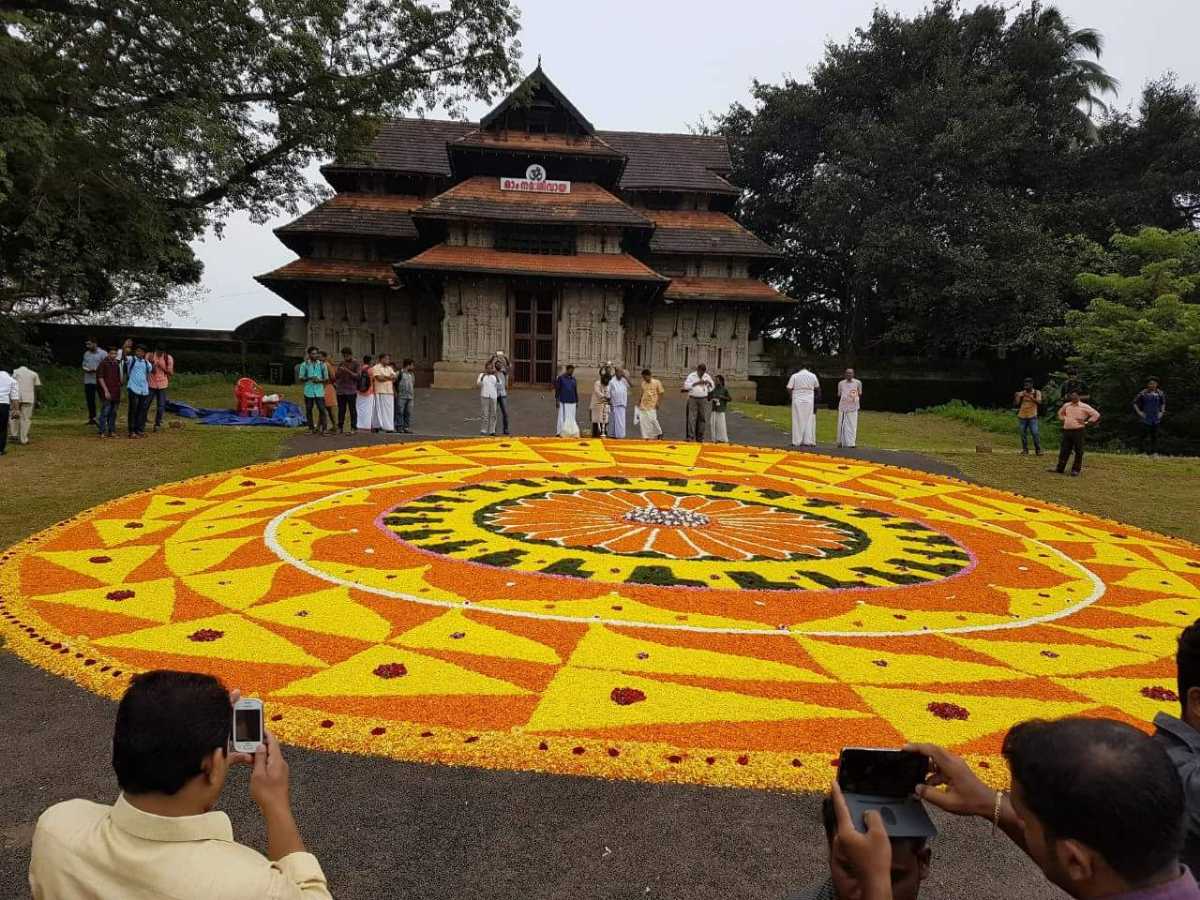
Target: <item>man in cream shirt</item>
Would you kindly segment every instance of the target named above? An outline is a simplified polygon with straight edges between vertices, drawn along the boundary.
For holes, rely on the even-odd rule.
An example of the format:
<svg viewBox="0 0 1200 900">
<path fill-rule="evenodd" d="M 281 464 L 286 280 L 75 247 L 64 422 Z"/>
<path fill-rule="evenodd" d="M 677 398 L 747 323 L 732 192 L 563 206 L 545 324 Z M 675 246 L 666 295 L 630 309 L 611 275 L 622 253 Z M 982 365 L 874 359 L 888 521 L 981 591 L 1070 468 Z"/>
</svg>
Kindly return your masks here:
<svg viewBox="0 0 1200 900">
<path fill-rule="evenodd" d="M 820 394 L 820 387 L 818 377 L 803 366 L 791 376 L 786 386 L 792 397 L 791 423 L 792 427 L 792 447 L 806 446 L 816 447 L 816 404 Z"/>
<path fill-rule="evenodd" d="M 228 751 L 232 717 L 230 703 L 237 700 L 211 675 L 156 671 L 136 676 L 118 707 L 113 742 L 113 765 L 122 793 L 112 807 L 77 798 L 54 805 L 40 817 L 34 834 L 29 876 L 33 900 L 147 900 L 166 897 L 188 900 L 332 900 L 317 858 L 306 852 L 290 808 L 288 766 L 274 737 L 268 733 L 266 742 L 253 757 L 250 790 L 266 821 L 268 857 L 235 842 L 227 814 L 215 811 L 231 763 L 251 763 L 249 756 Z"/>
</svg>

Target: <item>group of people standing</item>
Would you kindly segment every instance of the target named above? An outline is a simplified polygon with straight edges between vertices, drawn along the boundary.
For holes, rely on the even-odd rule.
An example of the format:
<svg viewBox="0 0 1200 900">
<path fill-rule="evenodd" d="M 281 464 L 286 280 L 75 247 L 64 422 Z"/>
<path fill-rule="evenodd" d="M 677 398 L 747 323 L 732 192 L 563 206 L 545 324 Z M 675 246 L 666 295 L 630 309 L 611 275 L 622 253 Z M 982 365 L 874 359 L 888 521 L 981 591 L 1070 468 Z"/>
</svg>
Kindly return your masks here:
<svg viewBox="0 0 1200 900">
<path fill-rule="evenodd" d="M 326 352 L 315 346 L 309 346 L 305 360 L 296 366 L 295 379 L 303 386 L 306 422 L 310 433 L 329 435 L 352 433 L 356 431 L 410 433 L 415 392 L 414 360 L 404 358 L 399 368 L 394 368 L 390 354 L 364 355 L 360 362 L 349 347 L 341 348 L 341 359 L 335 367 L 329 360 Z"/>
<path fill-rule="evenodd" d="M 128 438 L 145 438 L 151 402 L 155 403 L 154 432 L 162 427 L 168 400 L 168 389 L 175 372 L 175 359 L 159 344 L 150 352 L 130 337 L 119 347 L 100 348 L 95 340 L 86 341 L 82 360 L 83 384 L 88 413 L 88 425 L 95 425 L 101 438 L 115 438 L 118 412 L 124 393 L 127 407 L 126 422 Z"/>
<path fill-rule="evenodd" d="M 703 441 L 707 433 L 711 441 L 728 443 L 726 412 L 732 400 L 723 375 L 709 376 L 705 364 L 700 364 L 684 380 L 681 391 L 686 397 L 686 440 Z M 627 436 L 628 411 L 633 387 L 625 369 L 606 361 L 600 368 L 591 390 L 589 408 L 592 436 L 621 439 Z M 661 439 L 664 433 L 657 415 L 665 390 L 662 383 L 648 367 L 641 371 L 640 393 L 633 411 L 633 422 L 645 440 Z M 556 434 L 562 437 L 574 437 L 580 434 L 576 416 L 579 394 L 574 365 L 567 365 L 553 384 L 557 415 Z"/>
<path fill-rule="evenodd" d="M 803 365 L 788 380 L 786 387 L 791 397 L 791 413 L 792 447 L 816 447 L 816 410 L 821 397 L 821 388 L 818 376 Z M 837 447 L 852 448 L 856 447 L 858 420 L 863 392 L 863 383 L 857 379 L 853 368 L 845 368 L 843 379 L 837 384 L 838 409 L 837 432 Z"/>
</svg>

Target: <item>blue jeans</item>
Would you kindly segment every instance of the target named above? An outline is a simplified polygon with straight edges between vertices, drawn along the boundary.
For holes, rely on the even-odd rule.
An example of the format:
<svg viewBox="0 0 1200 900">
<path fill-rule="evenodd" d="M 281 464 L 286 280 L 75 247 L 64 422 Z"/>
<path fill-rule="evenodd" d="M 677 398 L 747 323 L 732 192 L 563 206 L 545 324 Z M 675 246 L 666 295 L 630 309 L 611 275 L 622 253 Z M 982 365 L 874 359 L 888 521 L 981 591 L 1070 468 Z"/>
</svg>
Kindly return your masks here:
<svg viewBox="0 0 1200 900">
<path fill-rule="evenodd" d="M 1020 437 L 1023 451 L 1028 452 L 1028 437 L 1031 433 L 1036 453 L 1041 451 L 1039 432 L 1039 419 L 1036 417 L 1018 419 Z"/>
<path fill-rule="evenodd" d="M 394 427 L 396 431 L 408 431 L 411 425 L 411 418 L 413 402 L 413 398 L 409 397 L 402 398 L 398 396 L 395 400 L 395 416 Z"/>
<path fill-rule="evenodd" d="M 127 390 L 129 407 L 127 414 L 127 429 L 130 434 L 144 434 L 150 405 L 150 394 L 139 394 L 131 390 Z"/>
<path fill-rule="evenodd" d="M 100 415 L 98 421 L 98 430 L 101 435 L 107 434 L 111 435 L 115 434 L 117 416 L 120 400 L 119 395 L 113 399 L 109 400 L 103 400 Z"/>
<path fill-rule="evenodd" d="M 153 398 L 155 409 L 155 417 L 154 426 L 156 429 L 161 427 L 164 416 L 167 400 L 167 388 L 153 389 L 150 390 L 150 397 Z"/>
<path fill-rule="evenodd" d="M 510 432 L 509 419 L 506 400 L 507 400 L 506 394 L 497 397 L 497 406 L 501 421 L 501 431 L 507 436 Z"/>
</svg>

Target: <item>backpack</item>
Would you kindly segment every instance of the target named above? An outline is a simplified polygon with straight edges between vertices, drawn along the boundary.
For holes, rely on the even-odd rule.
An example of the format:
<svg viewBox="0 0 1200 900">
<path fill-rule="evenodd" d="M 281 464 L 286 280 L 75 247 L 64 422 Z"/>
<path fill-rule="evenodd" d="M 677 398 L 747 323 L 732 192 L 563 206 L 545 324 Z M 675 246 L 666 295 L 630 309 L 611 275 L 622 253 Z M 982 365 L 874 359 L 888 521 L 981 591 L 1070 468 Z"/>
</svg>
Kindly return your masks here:
<svg viewBox="0 0 1200 900">
<path fill-rule="evenodd" d="M 369 390 L 372 382 L 370 371 L 368 367 L 364 366 L 359 373 L 357 387 L 360 392 L 365 392 Z"/>
</svg>

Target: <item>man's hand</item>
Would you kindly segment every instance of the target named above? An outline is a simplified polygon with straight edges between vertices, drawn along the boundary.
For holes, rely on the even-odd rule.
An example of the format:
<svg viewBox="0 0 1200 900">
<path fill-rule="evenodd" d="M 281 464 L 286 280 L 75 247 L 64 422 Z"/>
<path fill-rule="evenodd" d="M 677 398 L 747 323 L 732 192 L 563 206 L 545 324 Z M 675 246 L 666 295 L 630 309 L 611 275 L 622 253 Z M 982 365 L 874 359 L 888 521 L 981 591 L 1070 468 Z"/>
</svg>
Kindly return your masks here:
<svg viewBox="0 0 1200 900">
<path fill-rule="evenodd" d="M 931 744 L 909 744 L 903 750 L 924 754 L 932 760 L 933 770 L 925 784 L 917 786 L 916 793 L 920 798 L 941 809 L 957 815 L 973 815 L 991 819 L 994 813 L 997 792 L 984 784 L 971 770 L 964 760 L 939 746 Z"/>
<path fill-rule="evenodd" d="M 865 834 L 857 831 L 839 785 L 835 781 L 832 788 L 832 797 L 838 827 L 834 840 L 835 850 L 849 862 L 855 871 L 860 874 L 863 888 L 863 900 L 892 900 L 891 875 L 892 847 L 880 814 L 873 810 L 866 813 L 864 820 L 867 830 Z"/>
<path fill-rule="evenodd" d="M 254 755 L 250 787 L 251 796 L 266 816 L 276 811 L 290 810 L 289 768 L 277 739 L 270 731 L 265 731 L 265 742 Z"/>
</svg>

